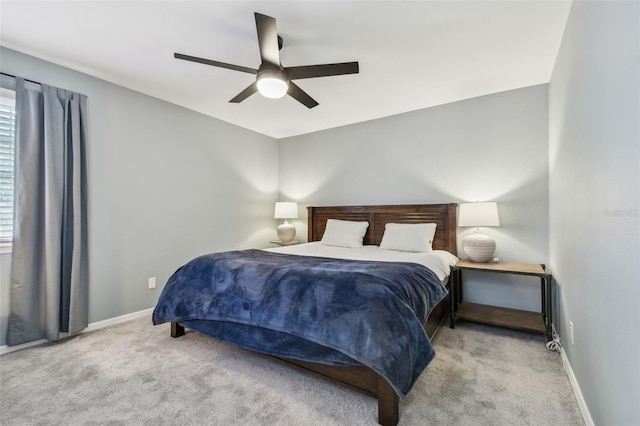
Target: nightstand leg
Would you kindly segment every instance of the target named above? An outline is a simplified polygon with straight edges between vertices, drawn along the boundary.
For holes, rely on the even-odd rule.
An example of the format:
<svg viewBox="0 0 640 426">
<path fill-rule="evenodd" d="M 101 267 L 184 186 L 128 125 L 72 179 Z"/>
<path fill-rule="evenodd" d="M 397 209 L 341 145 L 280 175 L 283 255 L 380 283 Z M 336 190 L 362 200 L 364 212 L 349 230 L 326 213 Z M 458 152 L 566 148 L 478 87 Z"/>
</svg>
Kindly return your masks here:
<svg viewBox="0 0 640 426">
<path fill-rule="evenodd" d="M 456 276 L 456 271 L 452 270 L 450 277 L 450 328 L 453 329 L 455 328 L 455 323 L 456 295 L 456 285 L 457 281 Z"/>
<path fill-rule="evenodd" d="M 540 276 L 541 280 L 541 307 L 547 338 L 548 340 L 552 340 L 551 323 L 551 298 L 550 281 L 548 275 Z"/>
<path fill-rule="evenodd" d="M 541 310 L 543 315 L 543 319 L 544 317 L 546 322 L 547 313 L 546 310 L 547 307 L 546 304 L 546 288 L 545 281 L 544 277 L 541 277 L 540 287 L 541 295 Z"/>
<path fill-rule="evenodd" d="M 546 275 L 543 279 L 544 283 L 545 293 L 545 323 L 547 332 L 547 336 L 548 340 L 552 340 L 553 338 L 551 326 L 552 322 L 552 308 L 551 285 L 551 280 L 549 275 Z"/>
<path fill-rule="evenodd" d="M 462 271 L 454 268 L 451 273 L 450 298 L 451 303 L 450 322 L 450 328 L 455 329 L 456 313 L 457 311 L 462 299 L 461 291 L 462 287 Z"/>
<path fill-rule="evenodd" d="M 462 273 L 462 269 L 458 269 L 457 272 L 457 281 L 456 279 L 457 284 L 456 295 L 457 295 L 456 306 L 456 312 L 460 305 L 463 301 L 463 294 Z"/>
</svg>

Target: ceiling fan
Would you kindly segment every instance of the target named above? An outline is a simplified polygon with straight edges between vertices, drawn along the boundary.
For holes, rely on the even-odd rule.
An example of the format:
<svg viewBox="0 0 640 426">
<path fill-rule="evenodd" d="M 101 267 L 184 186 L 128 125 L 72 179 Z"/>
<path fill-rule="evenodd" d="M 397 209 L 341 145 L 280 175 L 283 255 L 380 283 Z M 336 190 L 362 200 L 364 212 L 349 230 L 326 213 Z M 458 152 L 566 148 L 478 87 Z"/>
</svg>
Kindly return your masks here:
<svg viewBox="0 0 640 426">
<path fill-rule="evenodd" d="M 353 74 L 360 72 L 358 62 L 352 62 L 316 65 L 285 67 L 281 66 L 279 51 L 282 47 L 283 39 L 277 34 L 275 18 L 255 12 L 255 17 L 261 61 L 260 67 L 256 69 L 195 57 L 178 53 L 173 54 L 175 58 L 238 71 L 256 75 L 256 81 L 249 86 L 228 102 L 239 103 L 258 91 L 265 97 L 274 98 L 279 98 L 287 94 L 309 108 L 316 107 L 318 103 L 291 80 L 340 75 Z"/>
</svg>

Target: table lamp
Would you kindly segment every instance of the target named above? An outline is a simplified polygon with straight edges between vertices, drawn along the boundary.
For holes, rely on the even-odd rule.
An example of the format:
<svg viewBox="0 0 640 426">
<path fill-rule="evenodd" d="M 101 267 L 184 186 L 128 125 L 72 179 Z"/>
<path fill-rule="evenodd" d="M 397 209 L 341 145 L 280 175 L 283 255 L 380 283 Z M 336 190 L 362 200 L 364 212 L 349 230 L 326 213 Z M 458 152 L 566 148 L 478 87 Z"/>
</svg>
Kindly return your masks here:
<svg viewBox="0 0 640 426">
<path fill-rule="evenodd" d="M 276 202 L 274 216 L 275 219 L 285 219 L 283 224 L 279 225 L 277 228 L 277 233 L 278 237 L 281 242 L 290 242 L 295 238 L 296 230 L 294 226 L 290 224 L 287 219 L 298 219 L 298 207 L 296 202 Z"/>
<path fill-rule="evenodd" d="M 479 202 L 475 203 L 460 203 L 458 227 L 476 227 L 476 231 L 463 239 L 462 244 L 463 250 L 470 260 L 477 262 L 486 262 L 492 259 L 496 246 L 495 241 L 490 237 L 481 233 L 479 227 L 490 226 L 500 226 L 496 202 Z"/>
</svg>

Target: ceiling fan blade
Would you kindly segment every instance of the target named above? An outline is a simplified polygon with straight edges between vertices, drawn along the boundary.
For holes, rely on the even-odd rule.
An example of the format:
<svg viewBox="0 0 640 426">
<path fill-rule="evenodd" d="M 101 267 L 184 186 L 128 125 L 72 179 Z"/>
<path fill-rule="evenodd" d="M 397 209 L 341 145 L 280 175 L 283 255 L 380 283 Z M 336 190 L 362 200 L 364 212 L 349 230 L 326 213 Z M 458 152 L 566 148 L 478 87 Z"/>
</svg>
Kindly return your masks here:
<svg viewBox="0 0 640 426">
<path fill-rule="evenodd" d="M 205 59 L 178 53 L 174 53 L 174 58 L 198 63 L 229 69 L 243 72 L 252 74 L 256 75 L 258 71 L 254 69 L 226 63 Z"/>
<path fill-rule="evenodd" d="M 232 99 L 228 102 L 233 103 L 239 103 L 241 102 L 256 92 L 257 92 L 257 88 L 256 81 L 249 86 Z"/>
<path fill-rule="evenodd" d="M 287 94 L 306 106 L 310 109 L 320 104 L 312 98 L 298 86 L 294 83 L 290 81 L 288 89 Z"/>
<path fill-rule="evenodd" d="M 278 37 L 275 18 L 264 15 L 259 13 L 255 13 L 255 17 L 260 53 L 262 61 L 273 65 L 280 68 L 279 46 L 278 43 Z"/>
<path fill-rule="evenodd" d="M 288 74 L 290 80 L 310 78 L 341 75 L 352 74 L 359 73 L 359 66 L 358 62 L 348 62 L 346 63 L 340 63 L 319 65 L 297 66 L 285 68 Z"/>
</svg>

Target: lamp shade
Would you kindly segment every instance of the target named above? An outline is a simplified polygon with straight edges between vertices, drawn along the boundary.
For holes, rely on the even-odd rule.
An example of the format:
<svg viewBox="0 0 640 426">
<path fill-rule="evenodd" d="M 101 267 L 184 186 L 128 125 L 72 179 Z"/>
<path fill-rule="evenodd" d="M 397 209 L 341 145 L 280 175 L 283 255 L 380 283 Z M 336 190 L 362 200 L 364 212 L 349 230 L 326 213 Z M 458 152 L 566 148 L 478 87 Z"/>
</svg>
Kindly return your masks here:
<svg viewBox="0 0 640 426">
<path fill-rule="evenodd" d="M 480 202 L 476 203 L 461 203 L 460 207 L 458 225 L 460 227 L 469 227 L 492 226 L 500 226 L 497 206 L 496 202 Z"/>
<path fill-rule="evenodd" d="M 298 219 L 298 208 L 297 203 L 293 202 L 276 202 L 275 204 L 274 219 Z"/>
</svg>

